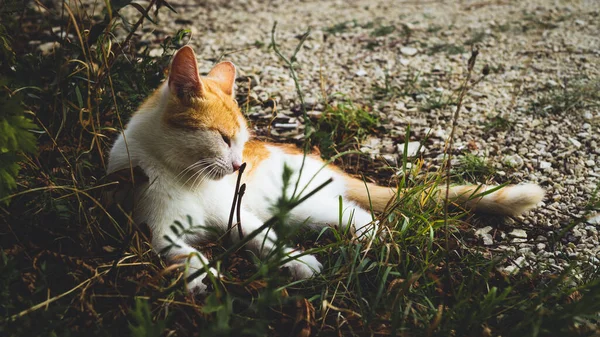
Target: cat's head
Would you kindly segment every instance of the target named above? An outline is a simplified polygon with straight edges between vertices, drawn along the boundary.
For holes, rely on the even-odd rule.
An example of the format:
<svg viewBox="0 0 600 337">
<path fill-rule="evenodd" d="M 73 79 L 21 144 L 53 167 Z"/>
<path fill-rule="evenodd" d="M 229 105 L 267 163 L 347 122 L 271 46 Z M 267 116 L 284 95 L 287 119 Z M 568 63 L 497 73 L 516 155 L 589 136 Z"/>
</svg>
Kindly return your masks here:
<svg viewBox="0 0 600 337">
<path fill-rule="evenodd" d="M 182 175 L 192 177 L 196 181 L 206 179 L 219 179 L 237 170 L 242 163 L 242 152 L 249 135 L 245 119 L 237 105 L 233 91 L 236 73 L 235 66 L 230 62 L 222 62 L 216 65 L 205 78 L 199 76 L 196 57 L 191 47 L 185 46 L 175 54 L 172 61 L 168 79 L 168 97 L 162 117 L 162 123 L 170 135 L 171 159 L 178 162 L 174 167 Z"/>
</svg>

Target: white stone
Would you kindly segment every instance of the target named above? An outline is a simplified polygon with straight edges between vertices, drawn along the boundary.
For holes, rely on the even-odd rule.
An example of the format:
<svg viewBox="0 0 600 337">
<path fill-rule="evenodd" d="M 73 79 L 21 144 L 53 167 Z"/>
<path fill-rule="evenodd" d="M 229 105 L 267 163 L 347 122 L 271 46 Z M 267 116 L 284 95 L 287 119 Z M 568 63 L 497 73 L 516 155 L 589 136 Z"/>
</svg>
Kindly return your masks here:
<svg viewBox="0 0 600 337">
<path fill-rule="evenodd" d="M 509 234 L 510 236 L 518 238 L 527 238 L 527 234 L 525 230 L 519 229 L 513 229 Z"/>
<path fill-rule="evenodd" d="M 487 226 L 476 230 L 475 233 L 476 236 L 481 236 L 485 234 L 488 234 L 493 228 L 491 226 Z"/>
<path fill-rule="evenodd" d="M 544 161 L 540 161 L 539 164 L 539 168 L 545 170 L 543 169 L 548 169 L 552 167 L 552 164 L 550 162 Z"/>
<path fill-rule="evenodd" d="M 418 52 L 419 51 L 415 48 L 411 47 L 402 47 L 400 50 L 401 53 L 408 56 L 413 56 L 417 54 Z"/>
<path fill-rule="evenodd" d="M 580 142 L 573 138 L 570 137 L 568 138 L 571 143 L 577 148 L 579 148 L 583 145 Z"/>
<path fill-rule="evenodd" d="M 359 69 L 359 70 L 355 72 L 355 75 L 361 77 L 365 76 L 366 74 L 367 76 L 367 72 L 363 69 Z"/>
<path fill-rule="evenodd" d="M 506 165 L 512 168 L 518 169 L 521 168 L 524 164 L 524 160 L 517 154 L 513 154 L 515 155 L 509 155 L 504 157 L 503 162 Z"/>
<path fill-rule="evenodd" d="M 600 225 L 600 214 L 597 214 L 591 217 L 586 220 L 587 223 L 593 225 Z"/>
<path fill-rule="evenodd" d="M 44 55 L 48 55 L 55 51 L 59 46 L 60 48 L 60 43 L 55 41 L 53 42 L 49 42 L 43 43 L 38 46 L 38 48 L 42 53 Z"/>
<path fill-rule="evenodd" d="M 488 246 L 493 245 L 494 245 L 494 241 L 492 235 L 487 233 L 481 236 L 483 240 L 484 245 Z"/>
<path fill-rule="evenodd" d="M 164 49 L 162 48 L 154 48 L 150 50 L 148 54 L 151 57 L 159 57 L 163 55 L 164 51 Z"/>
</svg>

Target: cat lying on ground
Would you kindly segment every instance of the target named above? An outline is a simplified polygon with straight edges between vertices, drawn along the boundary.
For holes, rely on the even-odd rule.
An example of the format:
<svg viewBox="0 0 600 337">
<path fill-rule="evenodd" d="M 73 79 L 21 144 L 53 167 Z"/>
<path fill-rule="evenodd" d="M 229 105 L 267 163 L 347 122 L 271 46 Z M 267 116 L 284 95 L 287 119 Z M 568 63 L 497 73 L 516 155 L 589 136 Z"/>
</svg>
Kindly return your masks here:
<svg viewBox="0 0 600 337">
<path fill-rule="evenodd" d="M 199 76 L 196 57 L 191 47 L 180 48 L 173 58 L 168 79 L 145 102 L 133 116 L 123 133 L 119 136 L 110 153 L 108 173 L 137 166 L 145 172 L 149 180 L 136 188 L 135 198 L 134 221 L 148 224 L 152 233 L 152 246 L 158 252 L 171 245 L 166 255 L 171 261 L 180 262 L 189 258 L 188 276 L 210 262 L 190 244 L 203 238 L 209 233 L 201 227 L 192 234 L 177 238 L 173 244 L 164 238 L 175 220 L 185 223 L 190 215 L 194 226 L 214 227 L 226 231 L 237 178 L 236 172 L 244 162 L 248 164 L 241 180 L 248 185 L 241 206 L 241 220 L 244 234 L 254 231 L 272 216 L 271 207 L 281 194 L 283 187 L 282 175 L 285 164 L 295 172 L 290 181 L 297 181 L 304 153 L 289 145 L 274 144 L 251 140 L 246 121 L 234 99 L 235 66 L 229 62 L 218 63 L 205 78 Z M 305 224 L 316 229 L 331 225 L 352 225 L 359 236 L 374 226 L 369 206 L 381 212 L 396 193 L 390 188 L 369 184 L 351 177 L 332 165 L 325 165 L 317 156 L 307 155 L 299 185 L 308 192 L 331 177 L 334 181 L 292 210 L 289 219 L 290 224 Z M 484 191 L 486 187 L 474 186 L 454 186 L 448 191 L 452 201 L 476 211 L 515 215 L 534 207 L 543 198 L 544 192 L 538 185 L 528 184 L 508 186 L 475 200 L 469 200 L 470 195 Z M 296 279 L 308 278 L 321 271 L 322 266 L 313 255 L 303 255 L 284 264 Z M 253 239 L 247 246 L 262 257 L 266 257 L 277 239 L 272 230 L 265 231 Z M 191 292 L 206 292 L 205 273 L 186 284 Z M 344 212 L 340 223 L 338 214 L 339 196 L 343 198 Z M 293 258 L 301 253 L 287 247 L 284 252 Z M 446 194 L 445 189 L 436 193 L 440 201 Z M 287 195 L 292 195 L 295 183 L 291 183 Z M 217 276 L 217 271 L 211 268 L 207 271 Z"/>
</svg>

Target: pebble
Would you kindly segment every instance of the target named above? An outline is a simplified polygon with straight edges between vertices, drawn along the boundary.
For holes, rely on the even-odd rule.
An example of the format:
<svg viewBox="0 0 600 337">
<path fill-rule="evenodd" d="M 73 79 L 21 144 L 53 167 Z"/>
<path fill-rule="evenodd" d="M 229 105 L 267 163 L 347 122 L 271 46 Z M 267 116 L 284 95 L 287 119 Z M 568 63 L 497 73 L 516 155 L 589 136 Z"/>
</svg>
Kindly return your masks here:
<svg viewBox="0 0 600 337">
<path fill-rule="evenodd" d="M 400 50 L 401 53 L 408 56 L 413 56 L 417 54 L 418 52 L 419 51 L 415 48 L 411 47 L 402 47 Z"/>
<path fill-rule="evenodd" d="M 512 168 L 516 169 L 520 169 L 524 165 L 524 161 L 522 157 L 521 158 L 518 154 L 514 154 L 512 155 L 508 155 L 504 157 L 503 162 L 506 165 Z"/>
<path fill-rule="evenodd" d="M 52 53 L 58 48 L 60 47 L 60 43 L 55 41 L 56 42 L 49 42 L 43 43 L 38 46 L 38 50 L 44 55 L 48 55 Z"/>
<path fill-rule="evenodd" d="M 367 72 L 363 69 L 359 69 L 359 70 L 355 72 L 355 75 L 361 77 L 365 76 L 366 74 L 367 76 Z"/>
<path fill-rule="evenodd" d="M 514 229 L 508 234 L 511 236 L 517 238 L 527 238 L 527 234 L 525 230 L 521 229 Z"/>
<path fill-rule="evenodd" d="M 568 138 L 572 145 L 573 144 L 576 148 L 580 148 L 582 145 L 579 141 L 571 137 Z"/>
</svg>

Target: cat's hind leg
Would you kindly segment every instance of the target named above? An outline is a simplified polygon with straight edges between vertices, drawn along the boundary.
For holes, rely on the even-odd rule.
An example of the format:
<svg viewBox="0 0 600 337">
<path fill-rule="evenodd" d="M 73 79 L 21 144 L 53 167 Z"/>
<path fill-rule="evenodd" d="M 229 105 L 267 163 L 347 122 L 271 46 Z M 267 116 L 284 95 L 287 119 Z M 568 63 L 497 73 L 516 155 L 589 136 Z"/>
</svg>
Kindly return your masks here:
<svg viewBox="0 0 600 337">
<path fill-rule="evenodd" d="M 285 260 L 292 258 L 281 266 L 288 268 L 294 279 L 304 279 L 309 278 L 321 272 L 322 268 L 322 264 L 312 255 L 304 254 L 300 251 L 287 247 L 282 247 Z M 248 242 L 248 248 L 257 253 L 260 258 L 268 258 L 272 256 L 272 253 L 277 244 L 277 236 L 272 228 L 266 228 Z M 252 213 L 247 211 L 241 211 L 242 233 L 246 236 L 260 228 L 264 223 Z M 237 240 L 240 239 L 235 229 L 232 236 Z"/>
</svg>

